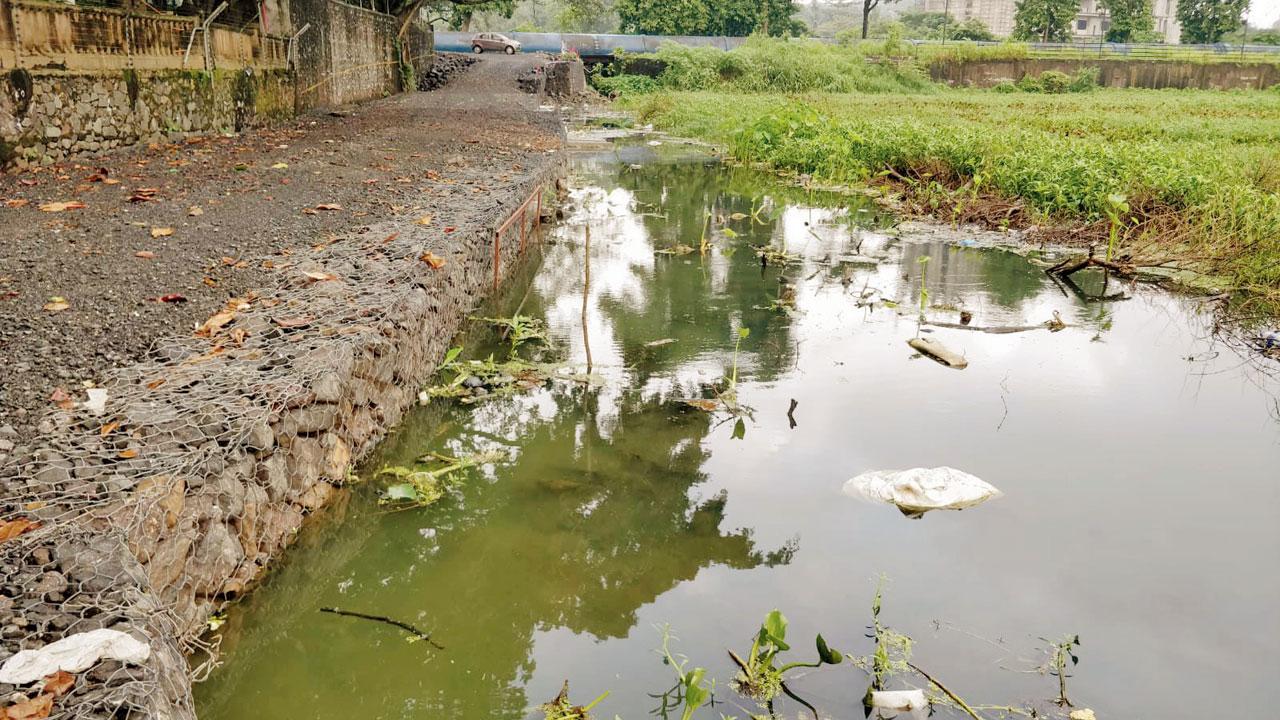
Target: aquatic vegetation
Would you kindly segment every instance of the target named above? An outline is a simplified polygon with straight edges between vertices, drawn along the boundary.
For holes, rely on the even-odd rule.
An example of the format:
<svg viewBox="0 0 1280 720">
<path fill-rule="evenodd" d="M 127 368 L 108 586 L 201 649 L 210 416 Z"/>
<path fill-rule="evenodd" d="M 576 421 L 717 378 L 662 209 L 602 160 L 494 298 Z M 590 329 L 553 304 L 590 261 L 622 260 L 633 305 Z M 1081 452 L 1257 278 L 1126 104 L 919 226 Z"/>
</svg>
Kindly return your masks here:
<svg viewBox="0 0 1280 720">
<path fill-rule="evenodd" d="M 904 191 L 911 207 L 959 222 L 977 222 L 993 227 L 1038 227 L 1046 239 L 1111 245 L 1115 257 L 1133 257 L 1155 263 L 1176 260 L 1184 267 L 1224 277 L 1262 297 L 1280 297 L 1280 159 L 1273 139 L 1280 134 L 1280 108 L 1271 92 L 1222 93 L 1193 91 L 1102 90 L 1068 97 L 1060 95 L 949 90 L 933 94 L 812 94 L 800 99 L 771 93 L 661 92 L 625 101 L 638 117 L 662 128 L 723 144 L 737 159 L 831 183 L 867 183 Z M 1048 234 L 1053 227 L 1068 227 L 1070 232 Z"/>
<path fill-rule="evenodd" d="M 792 662 L 778 665 L 777 660 L 780 653 L 791 649 L 786 640 L 787 620 L 779 610 L 775 609 L 768 614 L 758 630 L 750 650 L 745 659 L 730 649 L 729 655 L 739 668 L 739 673 L 732 682 L 733 687 L 742 694 L 768 707 L 773 715 L 773 701 L 780 693 L 784 693 L 811 710 L 816 720 L 818 714 L 815 708 L 788 688 L 785 681 L 786 673 L 797 668 L 817 668 L 823 665 L 840 665 L 845 660 L 842 653 L 829 647 L 821 634 L 817 634 L 815 642 L 818 659 L 812 662 Z"/>
<path fill-rule="evenodd" d="M 573 705 L 568 697 L 569 689 L 569 681 L 565 680 L 560 693 L 552 700 L 543 704 L 540 708 L 544 715 L 544 720 L 591 720 L 590 710 L 607 697 L 609 693 L 605 692 L 590 703 L 584 706 Z"/>
<path fill-rule="evenodd" d="M 551 363 L 536 363 L 519 358 L 515 353 L 520 344 L 531 337 L 544 337 L 537 325 L 523 324 L 519 332 L 526 334 L 524 339 L 517 342 L 513 333 L 512 355 L 508 360 L 498 361 L 491 355 L 483 359 L 459 361 L 458 356 L 463 350 L 459 347 L 452 348 L 447 354 L 439 369 L 439 374 L 455 373 L 450 382 L 428 386 L 419 393 L 419 401 L 425 403 L 434 398 L 454 398 L 467 405 L 490 398 L 507 396 L 545 386 L 547 382 L 561 370 L 562 366 Z M 537 330 L 538 335 L 529 335 Z"/>
<path fill-rule="evenodd" d="M 500 318 L 483 318 L 484 321 L 498 328 L 502 336 L 510 346 L 510 354 L 514 359 L 522 346 L 527 343 L 536 343 L 545 344 L 549 342 L 546 333 L 545 324 L 542 319 L 518 314 L 510 317 Z"/>
<path fill-rule="evenodd" d="M 431 453 L 419 459 L 420 465 L 439 464 L 435 468 L 418 469 L 402 466 L 388 466 L 382 468 L 375 474 L 380 477 L 388 476 L 402 481 L 384 488 L 380 501 L 384 504 L 397 504 L 419 506 L 428 506 L 442 498 L 453 484 L 457 482 L 454 474 L 468 469 L 502 460 L 506 456 L 501 452 L 490 452 L 470 455 L 458 458 L 438 453 Z"/>
<path fill-rule="evenodd" d="M 685 669 L 689 662 L 687 657 L 681 656 L 677 659 L 670 649 L 670 641 L 676 639 L 668 626 L 662 626 L 662 646 L 659 653 L 664 663 L 674 671 L 677 679 L 673 687 L 658 695 L 662 704 L 656 713 L 664 717 L 670 710 L 681 709 L 680 720 L 690 720 L 698 709 L 709 702 L 714 702 L 714 679 L 707 683 L 705 668 L 696 667 L 691 670 Z"/>
<path fill-rule="evenodd" d="M 1078 633 L 1064 637 L 1057 641 L 1050 641 L 1044 638 L 1040 639 L 1050 643 L 1050 658 L 1048 663 L 1043 667 L 1043 671 L 1057 678 L 1059 686 L 1059 693 L 1054 702 L 1061 706 L 1073 706 L 1067 695 L 1066 678 L 1069 677 L 1068 670 L 1068 659 L 1071 666 L 1077 665 L 1079 661 L 1076 649 L 1081 645 Z"/>
</svg>

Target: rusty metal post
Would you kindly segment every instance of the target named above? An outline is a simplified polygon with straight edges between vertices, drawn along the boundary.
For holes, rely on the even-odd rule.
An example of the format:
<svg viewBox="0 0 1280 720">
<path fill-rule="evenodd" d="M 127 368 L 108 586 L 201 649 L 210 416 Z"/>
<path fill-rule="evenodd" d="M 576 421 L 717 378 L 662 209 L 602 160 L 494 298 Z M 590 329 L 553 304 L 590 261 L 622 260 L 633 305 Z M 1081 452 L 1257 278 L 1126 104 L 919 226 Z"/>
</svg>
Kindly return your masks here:
<svg viewBox="0 0 1280 720">
<path fill-rule="evenodd" d="M 520 254 L 523 255 L 525 251 L 526 241 L 526 210 L 529 202 L 522 205 L 520 212 Z"/>
<path fill-rule="evenodd" d="M 500 261 L 501 231 L 497 229 L 494 234 L 493 255 L 493 287 L 495 291 L 499 288 L 500 273 Z"/>
</svg>

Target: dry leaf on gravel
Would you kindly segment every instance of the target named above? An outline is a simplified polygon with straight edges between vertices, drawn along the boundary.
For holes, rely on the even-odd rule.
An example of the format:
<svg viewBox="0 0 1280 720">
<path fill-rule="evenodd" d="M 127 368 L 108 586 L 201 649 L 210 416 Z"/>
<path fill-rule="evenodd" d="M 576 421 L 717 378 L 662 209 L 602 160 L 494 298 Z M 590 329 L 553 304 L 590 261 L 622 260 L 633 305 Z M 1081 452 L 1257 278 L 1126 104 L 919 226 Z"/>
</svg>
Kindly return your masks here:
<svg viewBox="0 0 1280 720">
<path fill-rule="evenodd" d="M 4 201 L 5 207 L 13 208 L 24 207 L 30 203 L 27 199 L 18 198 L 16 199 L 8 199 Z"/>
<path fill-rule="evenodd" d="M 122 459 L 131 459 L 135 458 L 139 455 L 139 451 L 135 448 L 129 448 L 122 451 L 117 456 Z"/>
<path fill-rule="evenodd" d="M 60 312 L 68 309 L 70 306 L 67 300 L 60 296 L 52 296 L 46 304 L 43 305 L 43 309 L 49 312 L 54 313 Z"/>
<path fill-rule="evenodd" d="M 62 387 L 56 387 L 50 396 L 49 400 L 59 407 L 68 410 L 74 407 L 74 401 L 68 393 Z"/>
<path fill-rule="evenodd" d="M 39 207 L 40 210 L 46 212 L 62 212 L 68 210 L 82 209 L 86 207 L 84 203 L 77 201 L 63 201 L 59 202 L 42 203 Z"/>
<path fill-rule="evenodd" d="M 136 188 L 128 199 L 129 202 L 138 203 L 153 200 L 158 191 L 156 188 L 144 188 Z"/>
<path fill-rule="evenodd" d="M 235 311 L 224 310 L 208 318 L 194 333 L 198 336 L 210 337 L 217 331 L 234 320 L 236 316 Z"/>
<path fill-rule="evenodd" d="M 100 167 L 92 174 L 86 178 L 86 181 L 92 183 L 99 182 L 103 182 L 107 180 L 110 174 L 109 168 Z"/>
<path fill-rule="evenodd" d="M 314 209 L 320 211 L 338 211 L 342 210 L 342 206 L 340 204 L 332 203 L 322 203 L 314 206 Z"/>
<path fill-rule="evenodd" d="M 151 236 L 154 238 L 165 237 L 173 235 L 173 228 L 167 227 L 153 227 L 150 232 Z"/>
<path fill-rule="evenodd" d="M 52 711 L 54 695 L 42 694 L 35 698 L 7 706 L 3 710 L 5 720 L 41 720 L 49 717 Z"/>
<path fill-rule="evenodd" d="M 325 281 L 338 280 L 337 276 L 331 273 L 315 271 L 308 271 L 303 274 L 310 280 L 318 282 Z"/>
<path fill-rule="evenodd" d="M 51 695 L 55 698 L 60 696 L 66 693 L 74 687 L 75 683 L 75 676 L 63 670 L 61 670 L 46 677 L 44 683 L 43 692 Z"/>
<path fill-rule="evenodd" d="M 427 263 L 434 269 L 438 269 L 444 266 L 447 263 L 445 259 L 429 251 L 420 256 L 420 260 L 421 260 Z"/>
<path fill-rule="evenodd" d="M 184 295 L 175 293 L 167 294 L 155 298 L 156 301 L 162 303 L 178 303 L 187 302 L 188 300 Z"/>
<path fill-rule="evenodd" d="M 134 256 L 143 259 L 154 259 L 156 256 L 154 252 L 144 250 L 142 251 L 135 252 Z"/>
<path fill-rule="evenodd" d="M 416 221 L 416 224 L 425 226 L 430 225 L 434 218 L 432 214 L 428 214 L 423 216 Z"/>
<path fill-rule="evenodd" d="M 37 521 L 26 518 L 16 518 L 12 520 L 4 520 L 0 521 L 0 543 L 14 538 L 26 532 L 39 528 L 42 524 Z"/>
<path fill-rule="evenodd" d="M 198 206 L 191 206 L 188 210 L 188 216 L 194 217 L 203 215 L 204 213 L 203 209 Z"/>
<path fill-rule="evenodd" d="M 300 317 L 276 318 L 273 321 L 282 328 L 291 329 L 304 327 L 314 322 L 313 318 L 306 316 L 298 316 Z"/>
</svg>

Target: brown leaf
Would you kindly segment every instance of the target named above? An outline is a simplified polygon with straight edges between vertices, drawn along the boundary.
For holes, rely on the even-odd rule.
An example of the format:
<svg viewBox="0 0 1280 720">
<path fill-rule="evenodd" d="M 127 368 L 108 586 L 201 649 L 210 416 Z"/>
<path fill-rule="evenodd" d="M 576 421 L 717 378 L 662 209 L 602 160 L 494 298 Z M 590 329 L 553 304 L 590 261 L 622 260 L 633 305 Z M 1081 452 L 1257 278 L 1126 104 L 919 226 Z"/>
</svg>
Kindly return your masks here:
<svg viewBox="0 0 1280 720">
<path fill-rule="evenodd" d="M 325 281 L 338 280 L 337 276 L 331 273 L 314 271 L 308 271 L 303 274 L 310 280 L 318 282 Z"/>
<path fill-rule="evenodd" d="M 170 294 L 166 294 L 155 298 L 155 302 L 166 303 L 181 303 L 189 301 L 184 295 L 176 293 L 172 293 Z"/>
<path fill-rule="evenodd" d="M 54 695 L 42 694 L 33 699 L 11 705 L 3 709 L 7 720 L 41 720 L 49 717 L 52 711 Z"/>
<path fill-rule="evenodd" d="M 323 203 L 315 206 L 314 209 L 324 211 L 338 211 L 342 210 L 342 206 L 340 204 L 332 203 Z"/>
<path fill-rule="evenodd" d="M 211 287 L 217 287 L 218 284 L 217 281 L 212 278 L 205 276 L 202 281 L 206 286 Z"/>
<path fill-rule="evenodd" d="M 30 187 L 31 186 L 35 186 L 39 183 L 36 180 L 27 178 L 23 178 L 18 180 L 19 184 Z"/>
<path fill-rule="evenodd" d="M 16 199 L 8 199 L 4 201 L 5 206 L 11 208 L 16 208 L 26 206 L 30 202 L 26 199 L 18 198 Z"/>
<path fill-rule="evenodd" d="M 442 267 L 446 264 L 446 260 L 444 258 L 440 257 L 429 251 L 420 256 L 420 260 L 421 260 L 427 263 L 434 269 L 438 269 Z"/>
<path fill-rule="evenodd" d="M 307 316 L 297 316 L 299 317 L 279 318 L 275 318 L 274 322 L 281 327 L 287 329 L 300 328 L 311 324 L 315 320 Z"/>
<path fill-rule="evenodd" d="M 430 225 L 433 220 L 433 214 L 427 214 L 416 220 L 416 224 L 425 226 Z"/>
<path fill-rule="evenodd" d="M 74 406 L 74 402 L 70 395 L 61 387 L 56 387 L 49 397 L 51 402 L 63 409 L 70 409 Z"/>
<path fill-rule="evenodd" d="M 108 178 L 103 180 L 103 183 L 107 185 L 117 185 L 121 183 L 121 181 L 117 179 L 113 178 Z"/>
<path fill-rule="evenodd" d="M 122 459 L 130 459 L 135 458 L 139 455 L 139 451 L 135 448 L 129 448 L 122 451 L 117 456 Z"/>
<path fill-rule="evenodd" d="M 134 256 L 139 258 L 146 259 L 153 259 L 157 256 L 152 251 L 141 251 L 135 252 Z"/>
<path fill-rule="evenodd" d="M 102 167 L 97 169 L 94 173 L 87 177 L 85 181 L 92 183 L 99 182 L 103 182 L 108 179 L 110 172 L 108 168 Z"/>
<path fill-rule="evenodd" d="M 207 319 L 194 333 L 198 336 L 210 337 L 217 331 L 234 320 L 236 316 L 235 311 L 223 310 Z"/>
<path fill-rule="evenodd" d="M 113 421 L 103 425 L 100 429 L 100 436 L 104 437 L 115 431 L 119 426 L 119 421 Z"/>
<path fill-rule="evenodd" d="M 154 238 L 164 237 L 173 235 L 174 231 L 172 227 L 153 227 L 150 232 L 151 236 Z"/>
<path fill-rule="evenodd" d="M 60 670 L 46 677 L 43 688 L 43 692 L 51 695 L 56 698 L 70 691 L 75 686 L 75 676 L 65 671 Z"/>
<path fill-rule="evenodd" d="M 456 231 L 456 227 L 452 226 L 447 226 L 443 229 L 445 233 L 451 233 Z"/>
<path fill-rule="evenodd" d="M 0 543 L 14 538 L 24 533 L 41 527 L 41 523 L 27 518 L 18 518 L 11 520 L 0 520 Z"/>
<path fill-rule="evenodd" d="M 82 209 L 86 207 L 84 203 L 77 201 L 63 201 L 59 202 L 42 203 L 39 207 L 40 210 L 46 212 L 62 212 L 68 210 Z"/>
<path fill-rule="evenodd" d="M 204 213 L 203 209 L 198 206 L 193 206 L 188 209 L 188 216 L 194 217 L 203 215 Z"/>
<path fill-rule="evenodd" d="M 399 237 L 399 233 L 393 233 L 384 238 L 383 243 L 387 244 L 393 241 Z"/>
<path fill-rule="evenodd" d="M 153 200 L 158 191 L 156 188 L 136 188 L 128 199 L 129 202 L 138 203 Z"/>
<path fill-rule="evenodd" d="M 708 399 L 688 399 L 681 401 L 686 405 L 708 412 L 714 412 L 719 409 L 719 403 L 716 401 Z"/>
<path fill-rule="evenodd" d="M 149 389 L 155 389 L 166 383 L 166 379 L 162 378 L 158 378 L 147 383 L 146 386 Z"/>
<path fill-rule="evenodd" d="M 47 303 L 43 305 L 43 309 L 51 313 L 55 313 L 63 311 L 69 308 L 70 306 L 66 299 L 60 296 L 52 296 Z"/>
</svg>

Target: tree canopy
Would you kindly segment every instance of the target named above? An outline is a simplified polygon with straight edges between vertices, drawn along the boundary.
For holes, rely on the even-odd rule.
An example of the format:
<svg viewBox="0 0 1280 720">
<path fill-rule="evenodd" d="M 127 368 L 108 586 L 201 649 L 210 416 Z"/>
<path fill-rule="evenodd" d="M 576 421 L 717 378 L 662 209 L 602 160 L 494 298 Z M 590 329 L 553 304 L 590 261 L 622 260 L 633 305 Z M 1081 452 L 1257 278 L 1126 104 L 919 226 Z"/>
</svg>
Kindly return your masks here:
<svg viewBox="0 0 1280 720">
<path fill-rule="evenodd" d="M 621 31 L 626 33 L 679 35 L 744 36 L 757 33 L 779 36 L 800 34 L 804 26 L 794 18 L 796 8 L 792 0 L 617 0 L 614 7 L 621 21 Z"/>
<path fill-rule="evenodd" d="M 1242 16 L 1248 5 L 1248 0 L 1178 0 L 1176 14 L 1181 26 L 1181 39 L 1182 43 L 1207 44 L 1220 42 L 1226 34 L 1238 29 L 1242 26 Z"/>
<path fill-rule="evenodd" d="M 1049 42 L 1069 42 L 1071 35 L 1070 27 L 1079 10 L 1079 0 L 1017 0 L 1015 12 L 1013 38 L 1017 40 Z"/>
<path fill-rule="evenodd" d="M 1154 19 L 1151 0 L 1100 0 L 1100 5 L 1108 11 L 1110 18 L 1110 26 L 1105 35 L 1106 41 L 1117 43 L 1140 42 L 1150 42 L 1158 39 L 1154 29 Z"/>
</svg>

